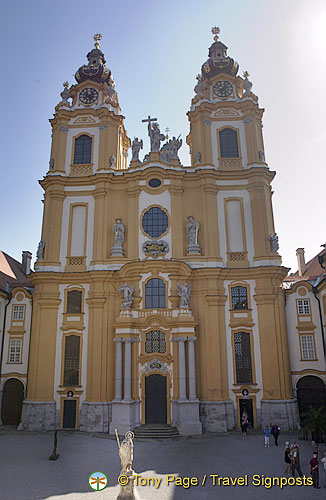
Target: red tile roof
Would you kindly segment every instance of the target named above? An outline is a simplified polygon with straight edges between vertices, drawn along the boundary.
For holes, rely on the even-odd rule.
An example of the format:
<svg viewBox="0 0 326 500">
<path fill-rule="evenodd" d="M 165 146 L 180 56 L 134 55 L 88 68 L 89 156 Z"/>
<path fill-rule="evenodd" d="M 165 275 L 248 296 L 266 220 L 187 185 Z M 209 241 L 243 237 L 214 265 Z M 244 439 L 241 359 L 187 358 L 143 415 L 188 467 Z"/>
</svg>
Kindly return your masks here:
<svg viewBox="0 0 326 500">
<path fill-rule="evenodd" d="M 306 263 L 306 267 L 305 271 L 301 277 L 298 271 L 294 273 L 287 276 L 283 281 L 293 281 L 310 280 L 314 280 L 326 273 L 326 269 L 322 268 L 318 261 L 318 256 L 326 254 L 326 249 L 321 250 L 316 256 Z"/>
<path fill-rule="evenodd" d="M 22 264 L 4 252 L 0 251 L 0 289 L 6 290 L 6 282 L 9 282 L 12 287 L 22 286 L 25 287 L 32 287 L 32 284 L 22 270 Z"/>
</svg>

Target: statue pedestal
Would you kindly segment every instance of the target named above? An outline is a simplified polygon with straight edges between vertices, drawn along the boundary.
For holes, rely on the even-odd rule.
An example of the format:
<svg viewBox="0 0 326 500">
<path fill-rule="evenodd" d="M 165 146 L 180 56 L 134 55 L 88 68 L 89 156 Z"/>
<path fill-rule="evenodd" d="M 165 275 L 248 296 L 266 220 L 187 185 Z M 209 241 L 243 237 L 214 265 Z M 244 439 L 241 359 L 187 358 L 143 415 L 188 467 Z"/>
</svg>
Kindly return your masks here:
<svg viewBox="0 0 326 500">
<path fill-rule="evenodd" d="M 123 248 L 121 247 L 112 247 L 111 254 L 111 256 L 119 256 L 123 257 L 124 255 Z"/>
<path fill-rule="evenodd" d="M 178 316 L 180 317 L 181 316 L 192 316 L 192 312 L 190 308 L 186 307 L 180 307 Z"/>
<path fill-rule="evenodd" d="M 130 168 L 136 168 L 140 166 L 140 164 L 141 164 L 139 160 L 132 160 L 130 163 Z"/>
<path fill-rule="evenodd" d="M 196 244 L 189 245 L 187 251 L 189 256 L 190 255 L 201 255 L 200 249 L 200 245 L 198 243 Z"/>
<path fill-rule="evenodd" d="M 120 485 L 120 491 L 117 500 L 140 500 L 139 494 L 138 496 L 136 492 L 134 486 L 135 478 L 134 471 L 127 471 L 127 472 L 122 470 L 120 473 L 120 476 L 124 476 L 128 478 L 128 483 L 125 485 Z"/>
<path fill-rule="evenodd" d="M 124 318 L 128 318 L 132 317 L 132 313 L 131 309 L 121 309 L 120 313 L 120 317 Z"/>
<path fill-rule="evenodd" d="M 151 151 L 150 154 L 150 156 L 149 161 L 153 162 L 153 161 L 157 162 L 160 161 L 160 155 L 159 151 L 155 152 Z"/>
</svg>

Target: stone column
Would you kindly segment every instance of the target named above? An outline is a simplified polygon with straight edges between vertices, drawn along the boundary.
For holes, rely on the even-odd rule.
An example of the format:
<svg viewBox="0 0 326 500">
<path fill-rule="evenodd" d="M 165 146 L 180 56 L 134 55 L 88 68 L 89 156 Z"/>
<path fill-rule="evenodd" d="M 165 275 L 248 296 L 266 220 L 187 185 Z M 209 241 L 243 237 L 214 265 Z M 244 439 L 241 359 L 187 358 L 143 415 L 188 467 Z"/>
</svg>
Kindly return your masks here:
<svg viewBox="0 0 326 500">
<path fill-rule="evenodd" d="M 178 346 L 179 354 L 179 400 L 185 401 L 187 399 L 186 394 L 186 376 L 185 355 L 185 344 L 186 338 L 177 338 L 174 340 L 177 340 L 179 344 Z"/>
<path fill-rule="evenodd" d="M 195 364 L 195 360 L 194 343 L 196 339 L 196 337 L 192 337 L 188 338 L 188 345 L 189 349 L 188 354 L 188 362 L 189 384 L 189 400 L 197 400 L 196 391 L 196 379 Z"/>
<path fill-rule="evenodd" d="M 123 340 L 119 338 L 113 339 L 116 344 L 116 359 L 115 380 L 115 397 L 114 399 L 119 402 L 122 398 L 122 344 Z"/>
<path fill-rule="evenodd" d="M 125 343 L 125 356 L 124 377 L 124 401 L 130 401 L 131 399 L 131 345 L 132 339 L 130 338 L 126 338 L 124 339 L 123 339 Z"/>
</svg>

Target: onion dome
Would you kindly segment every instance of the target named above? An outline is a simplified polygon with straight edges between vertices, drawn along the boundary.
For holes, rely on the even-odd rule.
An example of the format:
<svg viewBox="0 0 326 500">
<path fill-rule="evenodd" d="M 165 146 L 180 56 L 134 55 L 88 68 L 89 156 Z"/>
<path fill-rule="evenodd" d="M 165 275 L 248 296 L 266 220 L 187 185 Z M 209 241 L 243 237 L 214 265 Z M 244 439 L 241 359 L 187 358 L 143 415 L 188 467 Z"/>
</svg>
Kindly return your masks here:
<svg viewBox="0 0 326 500">
<path fill-rule="evenodd" d="M 112 78 L 110 69 L 105 66 L 106 61 L 103 53 L 100 49 L 100 41 L 102 37 L 101 34 L 94 34 L 95 45 L 94 43 L 95 48 L 93 49 L 87 54 L 88 64 L 81 66 L 75 74 L 75 77 L 78 84 L 86 80 L 90 80 L 95 81 L 99 83 L 105 83 L 109 84 Z"/>
<path fill-rule="evenodd" d="M 227 51 L 228 47 L 223 44 L 219 39 L 218 34 L 221 30 L 217 27 L 212 28 L 212 32 L 215 36 L 214 37 L 214 42 L 209 49 L 209 58 L 202 66 L 202 79 L 210 78 L 219 74 L 220 73 L 226 73 L 231 75 L 236 76 L 239 67 L 238 63 L 228 56 L 227 55 Z"/>
</svg>

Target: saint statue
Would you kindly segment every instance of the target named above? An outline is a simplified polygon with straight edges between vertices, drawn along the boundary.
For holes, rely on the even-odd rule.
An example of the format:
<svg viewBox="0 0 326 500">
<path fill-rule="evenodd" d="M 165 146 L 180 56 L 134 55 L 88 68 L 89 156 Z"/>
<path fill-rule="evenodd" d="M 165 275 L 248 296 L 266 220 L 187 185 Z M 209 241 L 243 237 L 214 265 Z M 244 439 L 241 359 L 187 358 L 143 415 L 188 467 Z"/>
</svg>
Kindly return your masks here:
<svg viewBox="0 0 326 500">
<path fill-rule="evenodd" d="M 116 222 L 113 227 L 114 239 L 114 243 L 112 249 L 111 255 L 114 256 L 122 256 L 124 255 L 123 250 L 124 237 L 125 229 L 124 225 L 121 220 L 122 219 L 116 219 Z"/>
<path fill-rule="evenodd" d="M 180 285 L 178 282 L 177 286 L 178 294 L 181 298 L 179 306 L 179 308 L 189 308 L 190 294 L 191 290 L 191 286 L 185 283 L 184 285 Z"/>
<path fill-rule="evenodd" d="M 277 233 L 273 233 L 275 234 L 270 234 L 268 237 L 269 241 L 270 241 L 272 253 L 278 253 L 279 248 L 279 244 L 278 237 Z"/>
<path fill-rule="evenodd" d="M 121 307 L 123 309 L 130 309 L 132 305 L 133 301 L 134 286 L 133 285 L 129 286 L 125 283 L 121 285 L 120 286 L 118 290 L 124 294 L 124 301 Z"/>
<path fill-rule="evenodd" d="M 159 152 L 160 148 L 160 142 L 164 140 L 165 140 L 165 135 L 160 132 L 159 124 L 156 122 L 151 125 L 150 121 L 148 124 L 148 134 L 150 138 L 151 152 Z"/>
<path fill-rule="evenodd" d="M 132 431 L 128 431 L 125 435 L 125 438 L 120 445 L 118 434 L 116 429 L 115 430 L 119 448 L 119 454 L 121 462 L 121 468 L 122 466 L 121 474 L 132 473 L 133 451 L 133 444 L 134 434 Z"/>
<path fill-rule="evenodd" d="M 173 136 L 173 138 L 169 141 L 171 152 L 171 157 L 175 159 L 178 159 L 178 151 L 182 145 L 182 139 L 178 139 L 180 138 L 180 136 L 176 139 L 177 138 Z"/>
<path fill-rule="evenodd" d="M 187 233 L 188 245 L 194 245 L 198 244 L 198 230 L 200 225 L 191 215 L 188 219 L 187 228 L 186 226 Z"/>
<path fill-rule="evenodd" d="M 132 161 L 138 161 L 139 159 L 139 155 L 140 149 L 143 149 L 143 141 L 141 140 L 137 140 L 139 139 L 135 137 L 132 143 Z"/>
<path fill-rule="evenodd" d="M 44 255 L 45 241 L 43 240 L 41 240 L 38 245 L 37 254 L 37 260 L 42 260 L 44 259 Z"/>
</svg>

